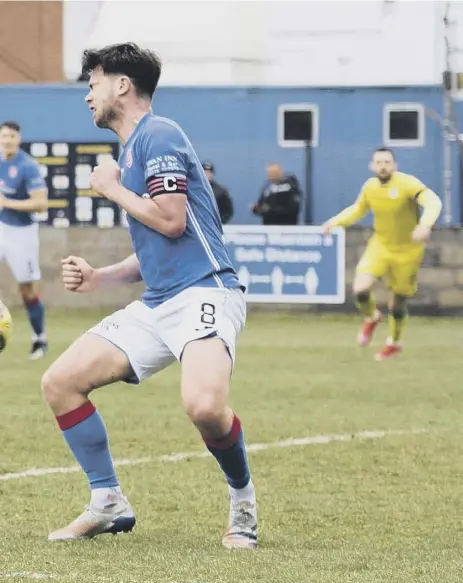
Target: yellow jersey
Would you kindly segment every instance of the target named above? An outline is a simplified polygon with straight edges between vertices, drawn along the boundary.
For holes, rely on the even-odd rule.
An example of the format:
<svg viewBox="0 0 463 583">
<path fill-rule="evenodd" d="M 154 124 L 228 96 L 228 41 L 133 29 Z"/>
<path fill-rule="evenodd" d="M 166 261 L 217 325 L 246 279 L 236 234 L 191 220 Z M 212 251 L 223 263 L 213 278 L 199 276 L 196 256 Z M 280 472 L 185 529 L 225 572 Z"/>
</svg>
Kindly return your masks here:
<svg viewBox="0 0 463 583">
<path fill-rule="evenodd" d="M 422 182 L 412 175 L 399 172 L 395 172 L 387 183 L 383 183 L 376 177 L 371 178 L 365 182 L 355 203 L 331 219 L 332 224 L 346 227 L 360 220 L 370 211 L 373 213 L 375 237 L 379 243 L 388 248 L 394 248 L 406 246 L 416 246 L 411 237 L 413 231 L 420 221 L 420 205 L 427 211 L 425 224 L 432 226 L 440 213 L 441 203 L 436 194 L 428 189 Z"/>
</svg>

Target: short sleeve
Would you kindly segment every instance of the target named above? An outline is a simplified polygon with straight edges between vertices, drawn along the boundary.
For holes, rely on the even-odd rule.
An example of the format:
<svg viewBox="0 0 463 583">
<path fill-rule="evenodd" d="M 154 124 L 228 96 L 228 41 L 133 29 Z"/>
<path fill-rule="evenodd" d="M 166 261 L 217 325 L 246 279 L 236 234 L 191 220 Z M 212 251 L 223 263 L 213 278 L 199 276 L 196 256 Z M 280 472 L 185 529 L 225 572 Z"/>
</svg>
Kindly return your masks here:
<svg viewBox="0 0 463 583">
<path fill-rule="evenodd" d="M 25 185 L 27 193 L 38 190 L 46 189 L 46 185 L 44 180 L 40 173 L 40 169 L 39 165 L 35 162 L 31 162 L 25 166 L 24 171 L 24 177 Z"/>
<path fill-rule="evenodd" d="M 147 191 L 151 198 L 164 194 L 187 194 L 187 171 L 188 165 L 185 139 L 180 130 L 174 126 L 166 124 L 160 124 L 147 129 L 141 137 L 138 154 L 143 168 L 145 182 L 147 187 Z"/>
</svg>

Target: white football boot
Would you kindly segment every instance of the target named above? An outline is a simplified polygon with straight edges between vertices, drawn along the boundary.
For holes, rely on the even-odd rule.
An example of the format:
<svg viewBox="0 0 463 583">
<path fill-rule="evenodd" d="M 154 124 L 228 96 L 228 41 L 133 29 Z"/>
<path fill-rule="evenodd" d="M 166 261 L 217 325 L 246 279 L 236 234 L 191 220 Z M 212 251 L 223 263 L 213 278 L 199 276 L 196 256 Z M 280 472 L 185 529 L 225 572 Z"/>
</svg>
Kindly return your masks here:
<svg viewBox="0 0 463 583">
<path fill-rule="evenodd" d="M 48 345 L 47 341 L 41 340 L 34 340 L 31 347 L 29 355 L 29 359 L 35 361 L 44 358 L 46 354 L 48 349 Z"/>
<path fill-rule="evenodd" d="M 108 504 L 105 508 L 101 509 L 96 507 L 91 504 L 86 507 L 84 512 L 80 516 L 67 526 L 50 533 L 48 537 L 48 541 L 62 541 L 83 540 L 90 539 L 98 535 L 109 533 L 112 534 L 126 533 L 131 532 L 135 525 L 136 521 L 133 510 L 126 497 L 122 497 L 113 503 Z"/>
<path fill-rule="evenodd" d="M 243 500 L 237 499 L 230 494 L 230 508 L 228 528 L 222 540 L 223 546 L 228 549 L 255 549 L 257 545 L 257 506 L 254 496 L 249 500 Z"/>
</svg>

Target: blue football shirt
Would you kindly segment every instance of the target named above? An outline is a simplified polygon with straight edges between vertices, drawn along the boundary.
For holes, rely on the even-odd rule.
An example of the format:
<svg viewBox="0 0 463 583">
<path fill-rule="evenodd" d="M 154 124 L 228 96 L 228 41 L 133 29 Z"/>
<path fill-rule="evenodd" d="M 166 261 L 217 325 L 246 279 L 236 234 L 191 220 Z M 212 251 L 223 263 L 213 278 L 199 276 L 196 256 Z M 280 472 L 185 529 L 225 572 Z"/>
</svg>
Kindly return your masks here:
<svg viewBox="0 0 463 583">
<path fill-rule="evenodd" d="M 224 241 L 220 218 L 214 195 L 193 147 L 180 127 L 171 120 L 148 113 L 140 121 L 125 145 L 119 159 L 122 175 L 122 184 L 128 189 L 145 198 L 172 193 L 184 193 L 187 197 L 187 222 L 185 232 L 178 238 L 170 238 L 144 225 L 128 214 L 129 230 L 135 252 L 140 263 L 141 275 L 147 287 L 142 300 L 148 307 L 154 307 L 171 298 L 187 288 L 199 286 L 225 288 L 236 288 L 240 286 L 237 275 L 229 257 Z"/>
<path fill-rule="evenodd" d="M 5 160 L 0 157 L 0 191 L 7 199 L 24 200 L 29 198 L 30 192 L 41 189 L 46 189 L 46 184 L 40 173 L 40 169 L 38 164 L 34 158 L 20 149 L 13 158 Z M 32 213 L 10 209 L 0 209 L 0 222 L 15 226 L 26 226 L 32 224 L 34 221 Z"/>
</svg>

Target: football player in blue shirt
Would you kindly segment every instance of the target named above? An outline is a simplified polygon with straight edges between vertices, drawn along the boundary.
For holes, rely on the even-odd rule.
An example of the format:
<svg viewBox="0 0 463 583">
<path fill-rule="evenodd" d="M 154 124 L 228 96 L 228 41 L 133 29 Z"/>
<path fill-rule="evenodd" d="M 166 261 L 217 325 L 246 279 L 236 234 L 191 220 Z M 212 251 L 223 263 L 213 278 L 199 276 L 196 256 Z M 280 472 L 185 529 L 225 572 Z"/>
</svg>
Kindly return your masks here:
<svg viewBox="0 0 463 583">
<path fill-rule="evenodd" d="M 118 163 L 112 161 L 94 168 L 90 185 L 98 193 L 119 205 L 127 212 L 134 254 L 118 264 L 95 270 L 83 258 L 69 257 L 63 260 L 63 280 L 67 289 L 74 292 L 86 292 L 143 280 L 147 287 L 141 299 L 107 317 L 74 343 L 45 373 L 42 384 L 45 397 L 72 452 L 88 478 L 91 491 L 91 501 L 85 512 L 69 525 L 50 534 L 48 540 L 73 540 L 90 538 L 100 534 L 131 531 L 135 523 L 134 512 L 121 490 L 111 459 L 106 430 L 101 417 L 87 396 L 94 389 L 121 380 L 131 383 L 139 383 L 177 360 L 181 363 L 181 394 L 185 410 L 223 471 L 228 483 L 230 502 L 229 525 L 222 542 L 226 548 L 254 548 L 257 543 L 257 518 L 255 492 L 252 484 L 241 423 L 228 405 L 229 382 L 235 358 L 236 341 L 245 324 L 246 308 L 244 294 L 224 244 L 220 219 L 213 193 L 192 145 L 180 127 L 173 121 L 153 114 L 150 104 L 162 70 L 157 55 L 128 42 L 84 53 L 83 72 L 90 73 L 88 103 L 96 126 L 113 130 L 122 142 L 123 149 Z"/>
<path fill-rule="evenodd" d="M 19 124 L 13 121 L 5 121 L 0 126 L 0 260 L 5 260 L 19 285 L 19 290 L 33 330 L 32 346 L 30 352 L 30 358 L 34 360 L 44 357 L 47 347 L 47 340 L 45 332 L 45 309 L 39 297 L 35 282 L 40 281 L 39 250 L 39 230 L 34 218 L 33 213 L 46 211 L 47 207 L 47 189 L 38 164 L 35 159 L 20 148 L 21 138 Z"/>
</svg>

